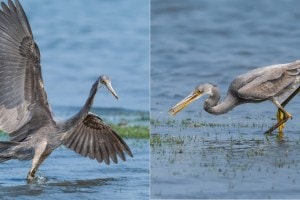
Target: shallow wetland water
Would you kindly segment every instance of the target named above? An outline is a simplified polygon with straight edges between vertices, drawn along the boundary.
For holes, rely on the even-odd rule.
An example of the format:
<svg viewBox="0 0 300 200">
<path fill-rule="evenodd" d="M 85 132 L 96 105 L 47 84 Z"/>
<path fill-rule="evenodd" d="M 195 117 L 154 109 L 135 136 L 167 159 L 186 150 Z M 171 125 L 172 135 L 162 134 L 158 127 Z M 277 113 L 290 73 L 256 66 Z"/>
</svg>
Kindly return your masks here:
<svg viewBox="0 0 300 200">
<path fill-rule="evenodd" d="M 295 198 L 299 195 L 300 163 L 299 150 L 300 152 L 300 138 L 296 123 L 290 124 L 286 130 L 284 139 L 280 140 L 276 135 L 264 135 L 263 132 L 267 128 L 266 124 L 252 121 L 259 121 L 259 119 L 253 120 L 248 117 L 245 119 L 237 119 L 233 121 L 224 119 L 225 123 L 206 122 L 202 123 L 189 119 L 157 121 L 152 121 L 151 150 L 151 194 L 152 198 Z"/>
<path fill-rule="evenodd" d="M 133 154 L 133 158 L 127 157 L 126 163 L 119 159 L 117 164 L 111 163 L 110 165 L 100 164 L 96 161 L 81 156 L 63 146 L 60 147 L 53 152 L 40 167 L 37 173 L 37 177 L 33 182 L 28 184 L 25 178 L 31 165 L 31 161 L 22 161 L 12 160 L 4 163 L 0 163 L 1 170 L 0 179 L 0 199 L 99 199 L 149 199 L 149 133 L 148 128 L 149 116 L 148 112 L 127 110 L 125 109 L 103 109 L 95 108 L 91 111 L 101 116 L 104 121 L 119 127 L 119 134 L 125 134 L 121 131 L 126 130 L 124 139 L 130 148 Z M 66 118 L 79 110 L 79 107 L 55 107 L 56 112 L 60 118 Z M 7 139 L 7 135 L 1 134 L 1 140 Z M 139 134 L 134 130 L 145 130 Z M 130 128 L 128 137 L 127 131 L 126 127 Z"/>
<path fill-rule="evenodd" d="M 275 1 L 205 0 L 151 0 L 151 164 L 151 197 L 160 199 L 173 198 L 230 198 L 299 198 L 300 194 L 299 186 L 300 174 L 300 99 L 298 94 L 285 108 L 294 116 L 286 125 L 283 141 L 279 141 L 276 137 L 276 133 L 271 136 L 263 135 L 265 131 L 276 122 L 275 115 L 277 110 L 271 102 L 240 105 L 224 115 L 217 116 L 206 113 L 202 107 L 206 97 L 201 98 L 173 117 L 168 114 L 169 109 L 189 94 L 198 85 L 206 83 L 213 83 L 219 87 L 221 94 L 221 99 L 225 96 L 230 82 L 237 76 L 257 67 L 265 66 L 278 63 L 288 63 L 299 59 L 299 35 L 300 31 L 299 18 L 299 11 L 300 1 L 293 0 L 289 1 L 281 0 Z"/>
</svg>

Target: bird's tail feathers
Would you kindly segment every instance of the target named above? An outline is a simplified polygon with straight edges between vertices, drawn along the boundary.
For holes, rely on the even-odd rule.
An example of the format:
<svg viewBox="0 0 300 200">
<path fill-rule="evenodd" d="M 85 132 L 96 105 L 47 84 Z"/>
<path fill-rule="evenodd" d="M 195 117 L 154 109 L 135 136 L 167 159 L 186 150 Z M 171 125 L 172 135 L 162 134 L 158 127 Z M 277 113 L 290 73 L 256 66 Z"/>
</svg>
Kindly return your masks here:
<svg viewBox="0 0 300 200">
<path fill-rule="evenodd" d="M 5 141 L 0 141 L 0 163 L 12 159 L 12 157 L 7 150 L 10 148 L 19 144 L 19 142 Z"/>
</svg>

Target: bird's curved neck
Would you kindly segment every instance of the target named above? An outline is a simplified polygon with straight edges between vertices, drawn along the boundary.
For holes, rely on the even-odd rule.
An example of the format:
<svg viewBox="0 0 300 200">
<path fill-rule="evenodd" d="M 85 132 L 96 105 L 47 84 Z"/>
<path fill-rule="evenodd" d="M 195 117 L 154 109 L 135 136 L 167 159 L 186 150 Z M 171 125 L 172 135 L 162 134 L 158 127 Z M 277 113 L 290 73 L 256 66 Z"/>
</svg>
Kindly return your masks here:
<svg viewBox="0 0 300 200">
<path fill-rule="evenodd" d="M 226 113 L 231 110 L 240 103 L 238 101 L 231 92 L 228 92 L 226 97 L 225 98 L 222 102 L 219 102 L 220 98 L 220 95 L 218 90 L 215 91 L 213 91 L 213 95 L 212 95 L 207 99 L 205 101 L 204 105 L 204 109 L 208 112 L 215 115 L 222 114 Z"/>
<path fill-rule="evenodd" d="M 98 79 L 93 85 L 90 91 L 89 97 L 88 98 L 85 103 L 85 104 L 78 114 L 81 116 L 79 117 L 84 119 L 87 116 L 88 112 L 89 112 L 94 100 L 95 94 L 97 93 L 98 87 Z"/>
<path fill-rule="evenodd" d="M 88 114 L 93 103 L 94 98 L 96 93 L 97 93 L 98 87 L 98 79 L 93 85 L 90 91 L 90 92 L 89 96 L 84 105 L 79 112 L 72 117 L 68 120 L 66 121 L 67 127 L 74 127 L 74 125 L 78 124 L 84 120 Z"/>
</svg>

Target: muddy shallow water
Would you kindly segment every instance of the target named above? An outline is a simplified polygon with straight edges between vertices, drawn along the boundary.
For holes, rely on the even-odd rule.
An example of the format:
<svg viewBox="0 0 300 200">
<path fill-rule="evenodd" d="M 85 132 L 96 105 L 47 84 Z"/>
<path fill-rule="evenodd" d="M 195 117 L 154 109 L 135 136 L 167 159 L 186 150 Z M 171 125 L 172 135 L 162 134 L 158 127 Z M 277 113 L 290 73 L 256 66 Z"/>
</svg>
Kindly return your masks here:
<svg viewBox="0 0 300 200">
<path fill-rule="evenodd" d="M 283 140 L 278 140 L 275 135 L 267 136 L 262 133 L 263 128 L 254 129 L 252 123 L 250 127 L 241 124 L 225 125 L 212 124 L 198 126 L 198 122 L 192 123 L 185 127 L 181 125 L 182 121 L 173 121 L 166 125 L 159 125 L 152 129 L 153 133 L 151 141 L 151 197 L 154 198 L 295 198 L 299 197 L 300 161 L 299 154 L 300 146 L 299 131 L 294 127 L 285 132 L 286 136 Z M 258 123 L 256 127 L 261 127 Z"/>
<path fill-rule="evenodd" d="M 279 0 L 275 3 L 271 1 L 207 0 L 188 0 L 184 1 L 176 0 L 151 0 L 151 163 L 151 198 L 158 198 L 299 198 L 300 159 L 299 154 L 300 126 L 300 99 L 298 94 L 285 108 L 293 115 L 293 119 L 287 122 L 283 142 L 277 139 L 276 134 L 266 137 L 263 133 L 276 122 L 276 107 L 269 101 L 256 104 L 246 104 L 238 106 L 226 114 L 217 116 L 206 113 L 202 107 L 206 97 L 201 98 L 173 117 L 169 115 L 168 110 L 190 93 L 197 85 L 205 83 L 213 83 L 219 87 L 222 99 L 226 94 L 227 89 L 231 81 L 237 76 L 257 67 L 280 63 L 286 63 L 299 59 L 299 35 L 300 31 L 299 18 L 299 1 L 289 1 Z"/>
</svg>

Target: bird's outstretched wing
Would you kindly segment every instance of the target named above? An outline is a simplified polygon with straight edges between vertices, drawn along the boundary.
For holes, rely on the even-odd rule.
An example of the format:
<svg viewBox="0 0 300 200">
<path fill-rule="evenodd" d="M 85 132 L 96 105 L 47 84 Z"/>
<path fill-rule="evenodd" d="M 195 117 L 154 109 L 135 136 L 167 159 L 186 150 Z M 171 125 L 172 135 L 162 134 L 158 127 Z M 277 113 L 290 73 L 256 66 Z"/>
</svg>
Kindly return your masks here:
<svg viewBox="0 0 300 200">
<path fill-rule="evenodd" d="M 100 164 L 103 160 L 106 164 L 110 164 L 110 158 L 114 163 L 118 163 L 117 154 L 124 162 L 126 159 L 124 152 L 126 152 L 131 158 L 132 156 L 131 151 L 127 145 L 119 135 L 115 132 L 98 117 L 90 112 L 80 125 L 79 124 L 68 137 L 63 145 L 73 150 L 79 154 L 85 157 L 89 157 L 91 159 L 96 159 Z"/>
<path fill-rule="evenodd" d="M 40 118 L 52 120 L 52 116 L 51 112 L 44 89 L 41 73 L 40 59 L 40 55 L 38 47 L 34 41 L 31 29 L 23 9 L 18 0 L 15 1 L 15 5 L 11 0 L 8 0 L 8 5 L 2 2 L 1 3 L 2 10 L 0 10 L 0 129 L 6 132 L 10 133 L 11 139 L 21 141 L 30 133 L 25 134 L 25 130 L 22 131 L 23 135 L 18 137 L 18 130 L 25 127 L 31 121 Z"/>
<path fill-rule="evenodd" d="M 253 75 L 254 78 L 249 79 L 250 81 L 238 90 L 238 95 L 242 98 L 250 100 L 265 100 L 271 97 L 275 97 L 279 98 L 279 102 L 284 101 L 284 97 L 289 95 L 298 88 L 300 84 L 298 79 L 300 75 L 300 61 L 295 61 L 297 62 L 290 63 L 276 67 L 267 67 L 258 74 Z"/>
</svg>

